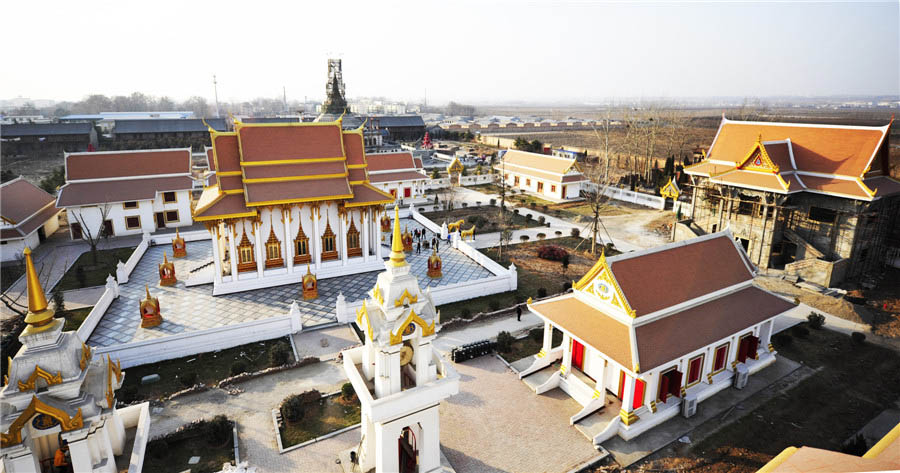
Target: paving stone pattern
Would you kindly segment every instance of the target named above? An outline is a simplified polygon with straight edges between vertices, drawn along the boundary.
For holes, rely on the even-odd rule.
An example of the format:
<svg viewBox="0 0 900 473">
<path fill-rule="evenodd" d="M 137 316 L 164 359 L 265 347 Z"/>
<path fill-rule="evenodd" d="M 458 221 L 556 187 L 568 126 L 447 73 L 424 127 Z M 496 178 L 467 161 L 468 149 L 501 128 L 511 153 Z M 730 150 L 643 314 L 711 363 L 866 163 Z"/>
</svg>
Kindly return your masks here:
<svg viewBox="0 0 900 473">
<path fill-rule="evenodd" d="M 319 280 L 319 298 L 307 301 L 302 299 L 299 283 L 218 296 L 212 296 L 212 284 L 186 287 L 184 281 L 191 270 L 202 266 L 212 260 L 212 243 L 208 240 L 187 242 L 187 258 L 171 258 L 171 245 L 158 245 L 148 249 L 130 276 L 128 283 L 119 286 L 120 295 L 111 305 L 88 340 L 92 346 L 110 346 L 132 342 L 156 339 L 172 335 L 213 328 L 288 314 L 292 301 L 297 300 L 304 328 L 334 322 L 336 298 L 342 292 L 349 302 L 364 298 L 366 292 L 375 285 L 378 271 Z M 445 242 L 439 246 L 443 265 L 443 278 L 433 280 L 427 276 L 427 260 L 431 252 L 424 249 L 417 255 L 414 251 L 406 257 L 422 287 L 434 287 L 491 277 L 492 273 Z M 145 296 L 145 285 L 150 287 L 151 296 L 158 297 L 164 322 L 159 326 L 151 328 L 140 328 L 139 303 Z M 174 265 L 179 281 L 175 286 L 159 286 L 158 264 L 162 262 L 165 251 Z M 403 219 L 400 224 L 411 231 L 424 228 L 418 223 L 410 219 Z M 389 233 L 385 239 L 389 243 Z"/>
</svg>

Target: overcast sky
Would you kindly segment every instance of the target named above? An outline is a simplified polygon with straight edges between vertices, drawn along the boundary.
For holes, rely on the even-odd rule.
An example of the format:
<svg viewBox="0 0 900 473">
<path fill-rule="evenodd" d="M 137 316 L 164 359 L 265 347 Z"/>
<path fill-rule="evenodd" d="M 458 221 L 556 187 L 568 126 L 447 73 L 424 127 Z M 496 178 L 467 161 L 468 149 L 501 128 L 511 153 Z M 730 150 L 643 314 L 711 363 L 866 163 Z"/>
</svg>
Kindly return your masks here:
<svg viewBox="0 0 900 473">
<path fill-rule="evenodd" d="M 0 28 L 4 37 L 0 98 L 78 100 L 90 93 L 117 95 L 138 91 L 179 100 L 195 95 L 213 99 L 212 76 L 217 74 L 220 99 L 231 101 L 280 96 L 284 85 L 289 100 L 323 99 L 327 57 L 342 57 L 348 96 L 380 96 L 420 102 L 427 88 L 428 102 L 594 101 L 610 97 L 671 97 L 900 94 L 900 8 L 897 1 L 874 3 L 732 3 L 716 2 L 646 3 L 497 1 L 321 2 L 215 1 L 4 1 L 0 7 Z"/>
</svg>

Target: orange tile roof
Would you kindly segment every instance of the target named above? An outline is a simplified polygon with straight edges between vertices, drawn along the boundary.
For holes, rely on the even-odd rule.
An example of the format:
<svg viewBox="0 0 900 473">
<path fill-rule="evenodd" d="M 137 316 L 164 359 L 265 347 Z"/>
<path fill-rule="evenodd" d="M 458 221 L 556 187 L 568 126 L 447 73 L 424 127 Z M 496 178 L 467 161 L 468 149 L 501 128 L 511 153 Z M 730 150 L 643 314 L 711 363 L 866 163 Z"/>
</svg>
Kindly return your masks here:
<svg viewBox="0 0 900 473">
<path fill-rule="evenodd" d="M 808 190 L 815 191 L 861 199 L 868 199 L 870 196 L 860 185 L 858 181 L 805 175 L 801 175 L 800 178 Z"/>
<path fill-rule="evenodd" d="M 733 170 L 720 175 L 715 175 L 709 178 L 713 182 L 718 182 L 726 184 L 734 185 L 772 191 L 781 193 L 785 193 L 789 190 L 796 190 L 786 188 L 776 174 L 739 170 Z"/>
</svg>

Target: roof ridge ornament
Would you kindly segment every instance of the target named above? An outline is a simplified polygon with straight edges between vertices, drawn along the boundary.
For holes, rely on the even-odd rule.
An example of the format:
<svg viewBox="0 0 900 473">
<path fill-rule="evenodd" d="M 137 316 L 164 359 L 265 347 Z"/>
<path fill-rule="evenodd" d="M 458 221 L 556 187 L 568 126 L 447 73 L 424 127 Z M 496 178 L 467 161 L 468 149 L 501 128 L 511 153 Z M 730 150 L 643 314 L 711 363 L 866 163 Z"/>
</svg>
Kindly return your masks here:
<svg viewBox="0 0 900 473">
<path fill-rule="evenodd" d="M 23 252 L 25 256 L 27 293 L 28 303 L 28 313 L 26 314 L 25 321 L 28 325 L 22 335 L 28 335 L 42 332 L 50 328 L 54 319 L 54 310 L 48 307 L 46 296 L 42 287 L 31 256 L 31 249 L 26 246 Z"/>
<path fill-rule="evenodd" d="M 389 258 L 393 267 L 401 267 L 407 265 L 405 258 L 405 256 L 399 222 L 399 208 L 395 204 L 395 213 L 393 229 L 391 253 Z"/>
</svg>

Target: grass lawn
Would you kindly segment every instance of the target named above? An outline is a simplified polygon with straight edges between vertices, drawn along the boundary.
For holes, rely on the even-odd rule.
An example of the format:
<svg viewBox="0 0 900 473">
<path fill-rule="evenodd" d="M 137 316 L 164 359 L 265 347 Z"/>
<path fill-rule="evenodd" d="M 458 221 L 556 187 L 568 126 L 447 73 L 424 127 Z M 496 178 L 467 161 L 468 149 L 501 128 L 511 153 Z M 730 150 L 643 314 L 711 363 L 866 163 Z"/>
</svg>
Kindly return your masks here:
<svg viewBox="0 0 900 473">
<path fill-rule="evenodd" d="M 174 440 L 166 440 L 168 447 L 164 456 L 160 458 L 148 453 L 144 458 L 143 471 L 147 473 L 166 473 L 182 471 L 189 471 L 193 473 L 212 473 L 221 471 L 224 463 L 233 463 L 234 455 L 233 436 L 229 435 L 229 440 L 222 446 L 210 445 L 199 431 L 196 435 L 188 436 Z M 188 462 L 192 456 L 200 456 L 200 463 L 189 466 Z"/>
<path fill-rule="evenodd" d="M 283 447 L 287 447 L 301 443 L 355 424 L 359 423 L 361 418 L 359 401 L 355 394 L 351 400 L 346 401 L 339 395 L 324 397 L 317 402 L 309 404 L 303 418 L 295 423 L 291 423 L 284 419 L 282 428 L 280 432 Z"/>
<path fill-rule="evenodd" d="M 58 312 L 54 315 L 58 318 L 64 318 L 65 322 L 63 330 L 66 331 L 73 331 L 77 330 L 91 311 L 93 307 L 85 307 L 83 308 L 74 309 Z"/>
<path fill-rule="evenodd" d="M 441 211 L 423 213 L 424 216 L 439 224 L 445 221 L 449 224 L 461 219 L 466 222 L 461 226 L 464 231 L 475 225 L 476 234 L 499 232 L 500 228 L 499 207 L 487 206 L 481 207 L 472 207 L 455 209 L 449 212 Z M 537 219 L 526 219 L 524 211 L 521 215 L 517 215 L 512 212 L 505 212 L 507 220 L 507 228 L 513 230 L 541 226 Z"/>
<path fill-rule="evenodd" d="M 238 360 L 245 364 L 247 373 L 270 367 L 269 354 L 271 348 L 283 342 L 290 353 L 289 362 L 294 360 L 288 338 L 280 338 L 261 342 L 257 342 L 222 350 L 128 368 L 122 388 L 117 393 L 120 400 L 124 402 L 142 401 L 162 398 L 187 387 L 178 379 L 184 375 L 197 374 L 196 382 L 211 385 L 225 378 L 232 376 L 232 367 Z M 141 385 L 141 378 L 152 374 L 160 374 L 160 380 L 153 384 Z"/>
<path fill-rule="evenodd" d="M 870 344 L 854 345 L 849 336 L 826 329 L 810 330 L 806 338 L 792 337 L 789 344 L 774 342 L 778 354 L 813 368 L 823 368 L 799 384 L 727 426 L 693 447 L 684 457 L 662 458 L 641 466 L 652 468 L 671 468 L 696 464 L 696 471 L 755 471 L 788 446 L 804 446 L 839 451 L 843 443 L 886 408 L 892 406 L 900 396 L 900 353 Z"/>
<path fill-rule="evenodd" d="M 4 291 L 19 279 L 25 272 L 24 265 L 19 263 L 18 261 L 3 263 L 0 267 L 0 291 Z"/>
<path fill-rule="evenodd" d="M 66 290 L 105 285 L 108 274 L 115 276 L 118 261 L 126 262 L 136 247 L 119 248 L 97 250 L 97 261 L 95 265 L 91 251 L 84 252 L 75 262 L 64 275 L 56 287 L 61 290 Z M 79 267 L 83 273 L 83 281 L 79 280 Z"/>
<path fill-rule="evenodd" d="M 536 354 L 542 349 L 543 337 L 543 328 L 533 329 L 537 330 L 540 335 L 535 339 L 530 334 L 524 338 L 518 339 L 511 344 L 509 351 L 499 353 L 509 364 L 519 360 Z M 559 329 L 554 328 L 552 342 L 552 346 L 557 346 L 562 342 L 563 334 Z"/>
</svg>

